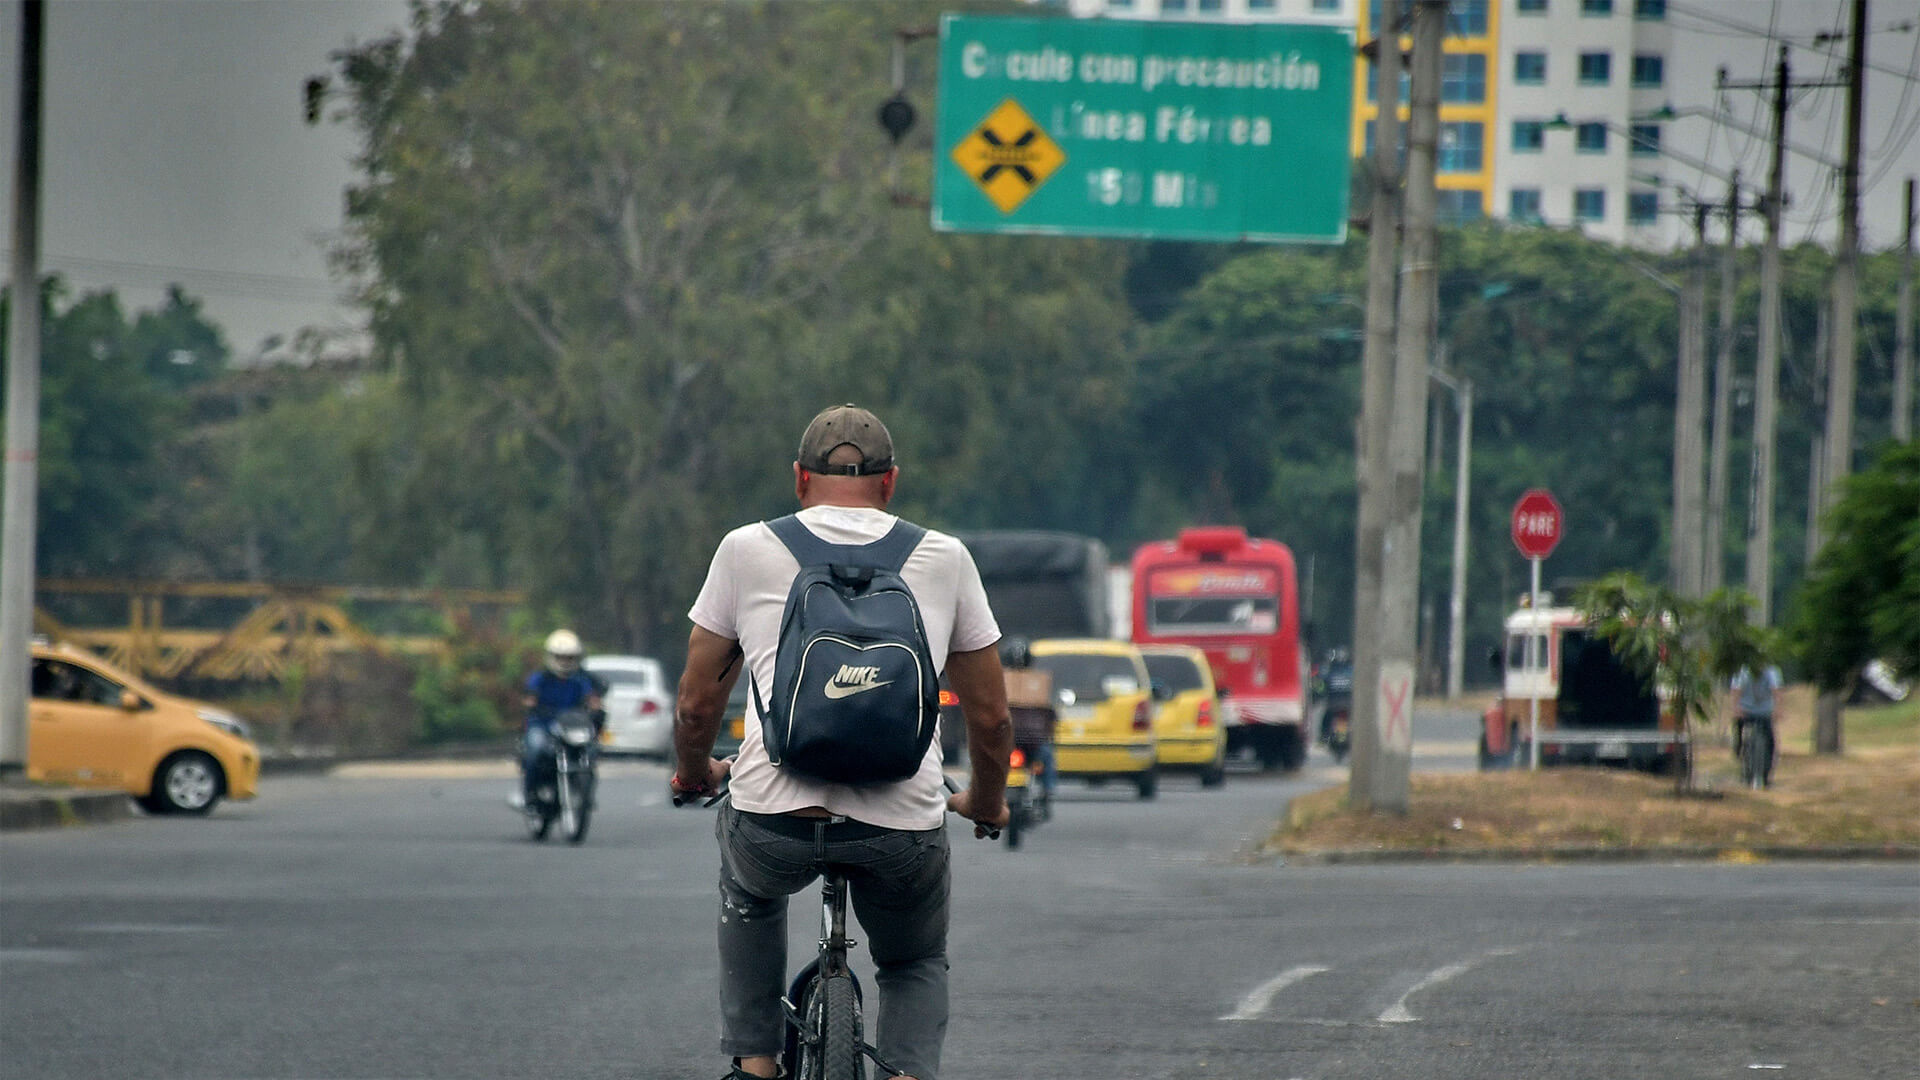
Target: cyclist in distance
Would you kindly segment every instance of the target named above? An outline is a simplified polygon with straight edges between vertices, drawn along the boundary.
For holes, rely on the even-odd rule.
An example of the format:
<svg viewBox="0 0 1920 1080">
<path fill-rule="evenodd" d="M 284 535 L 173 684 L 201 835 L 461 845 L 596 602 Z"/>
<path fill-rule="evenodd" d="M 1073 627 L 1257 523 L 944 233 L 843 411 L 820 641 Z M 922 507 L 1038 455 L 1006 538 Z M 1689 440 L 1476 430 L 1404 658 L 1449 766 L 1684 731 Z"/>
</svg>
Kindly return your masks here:
<svg viewBox="0 0 1920 1080">
<path fill-rule="evenodd" d="M 968 732 L 971 778 L 968 788 L 947 796 L 936 737 L 907 780 L 833 784 L 771 759 L 754 704 L 737 758 L 717 762 L 710 755 L 741 661 L 762 698 L 772 689 L 788 593 L 803 569 L 785 542 L 764 521 L 736 528 L 721 541 L 690 615 L 693 625 L 676 707 L 674 791 L 681 796 L 711 794 L 727 779 L 732 795 L 715 820 L 720 854 L 719 954 L 722 1052 L 733 1059 L 727 1080 L 776 1077 L 785 1036 L 786 899 L 818 878 L 827 864 L 843 873 L 876 970 L 878 1052 L 903 1078 L 936 1080 L 948 1019 L 949 852 L 943 817 L 949 810 L 976 823 L 976 836 L 1008 822 L 1005 788 L 1012 734 L 997 644 L 1000 634 L 972 557 L 958 539 L 927 530 L 897 571 L 919 609 L 927 651 L 958 697 Z M 862 546 L 889 536 L 898 519 L 887 511 L 898 477 L 890 433 L 872 412 L 847 404 L 824 410 L 809 423 L 792 466 L 799 521 L 818 541 Z"/>
<path fill-rule="evenodd" d="M 1769 786 L 1772 769 L 1778 755 L 1776 734 L 1774 724 L 1782 678 L 1779 667 L 1765 664 L 1756 675 L 1752 668 L 1744 667 L 1732 678 L 1731 687 L 1735 700 L 1734 753 L 1736 760 L 1741 760 L 1745 740 L 1759 734 L 1770 751 L 1762 764 L 1758 781 L 1762 787 Z"/>
<path fill-rule="evenodd" d="M 581 669 L 583 649 L 578 636 L 569 629 L 556 629 L 546 639 L 544 645 L 544 666 L 529 674 L 523 689 L 522 704 L 526 712 L 520 758 L 522 789 L 514 803 L 518 806 L 531 805 L 534 787 L 544 779 L 540 774 L 546 763 L 552 716 L 559 711 L 576 708 L 589 710 L 594 716 L 597 728 L 603 721 L 600 687 L 595 680 Z"/>
</svg>

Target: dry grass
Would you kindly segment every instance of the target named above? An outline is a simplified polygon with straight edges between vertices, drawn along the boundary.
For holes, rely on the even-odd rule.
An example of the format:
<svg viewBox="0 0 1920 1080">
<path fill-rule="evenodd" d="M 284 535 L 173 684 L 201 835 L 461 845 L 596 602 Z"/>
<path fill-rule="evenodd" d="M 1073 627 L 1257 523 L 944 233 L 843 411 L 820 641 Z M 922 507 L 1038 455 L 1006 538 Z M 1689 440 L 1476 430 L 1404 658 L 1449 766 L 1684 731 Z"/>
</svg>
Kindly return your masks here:
<svg viewBox="0 0 1920 1080">
<path fill-rule="evenodd" d="M 1781 725 L 1783 753 L 1770 790 L 1740 788 L 1726 733 L 1720 724 L 1700 733 L 1694 795 L 1676 795 L 1673 779 L 1602 768 L 1573 768 L 1469 774 L 1418 774 L 1412 780 L 1408 815 L 1363 814 L 1348 809 L 1344 785 L 1297 799 L 1265 845 L 1269 853 L 1292 855 L 1346 851 L 1412 851 L 1446 855 L 1498 850 L 1546 853 L 1567 850 L 1618 852 L 1651 849 L 1711 849 L 1729 858 L 1748 850 L 1912 847 L 1920 844 L 1920 701 L 1876 709 L 1850 709 L 1845 720 L 1848 751 L 1837 757 L 1809 754 L 1810 696 L 1798 688 L 1784 704 Z"/>
</svg>

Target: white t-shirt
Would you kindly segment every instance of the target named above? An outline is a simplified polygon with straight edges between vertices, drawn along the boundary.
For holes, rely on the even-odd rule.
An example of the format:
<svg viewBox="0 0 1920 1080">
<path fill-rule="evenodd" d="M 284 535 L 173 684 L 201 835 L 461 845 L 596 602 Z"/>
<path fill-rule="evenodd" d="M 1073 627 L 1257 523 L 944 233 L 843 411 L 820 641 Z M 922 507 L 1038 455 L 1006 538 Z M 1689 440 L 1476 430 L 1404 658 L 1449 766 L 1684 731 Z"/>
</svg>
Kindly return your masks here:
<svg viewBox="0 0 1920 1080">
<path fill-rule="evenodd" d="M 820 781 L 771 764 L 763 744 L 759 718 L 750 697 L 743 741 L 729 778 L 734 807 L 754 813 L 782 813 L 814 806 L 872 825 L 905 830 L 928 830 L 944 825 L 945 804 L 940 740 L 937 735 L 915 776 L 896 783 L 855 786 Z M 772 687 L 781 619 L 789 590 L 801 567 L 764 521 L 734 529 L 720 542 L 701 591 L 688 615 L 699 627 L 741 643 L 747 668 L 764 698 Z M 971 555 L 956 538 L 930 529 L 902 568 L 901 577 L 916 598 L 935 665 L 942 670 L 950 653 L 974 651 L 994 644 L 1001 636 Z M 817 537 L 832 544 L 866 544 L 883 537 L 898 519 L 882 510 L 859 507 L 815 506 L 798 511 L 799 520 Z"/>
</svg>

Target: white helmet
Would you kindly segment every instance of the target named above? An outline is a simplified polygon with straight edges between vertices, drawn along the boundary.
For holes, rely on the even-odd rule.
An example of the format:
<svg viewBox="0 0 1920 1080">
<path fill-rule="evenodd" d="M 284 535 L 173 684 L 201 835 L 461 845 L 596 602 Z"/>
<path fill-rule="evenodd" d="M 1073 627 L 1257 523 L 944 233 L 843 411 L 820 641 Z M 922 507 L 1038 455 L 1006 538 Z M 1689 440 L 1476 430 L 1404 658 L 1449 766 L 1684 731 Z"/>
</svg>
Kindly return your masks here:
<svg viewBox="0 0 1920 1080">
<path fill-rule="evenodd" d="M 582 653 L 582 645 L 576 634 L 566 629 L 557 629 L 548 636 L 544 645 L 547 666 L 555 675 L 569 676 L 579 669 Z"/>
</svg>

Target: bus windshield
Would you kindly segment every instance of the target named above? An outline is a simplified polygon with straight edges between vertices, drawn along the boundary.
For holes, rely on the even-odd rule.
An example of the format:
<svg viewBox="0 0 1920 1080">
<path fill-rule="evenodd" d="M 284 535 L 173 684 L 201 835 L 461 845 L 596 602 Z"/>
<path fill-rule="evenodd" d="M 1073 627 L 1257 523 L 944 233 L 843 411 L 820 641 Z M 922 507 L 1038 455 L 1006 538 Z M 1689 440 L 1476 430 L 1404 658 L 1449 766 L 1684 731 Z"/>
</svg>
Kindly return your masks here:
<svg viewBox="0 0 1920 1080">
<path fill-rule="evenodd" d="M 1278 596 L 1238 597 L 1156 596 L 1151 598 L 1148 615 L 1149 629 L 1156 634 L 1185 635 L 1271 634 L 1278 628 Z"/>
</svg>

